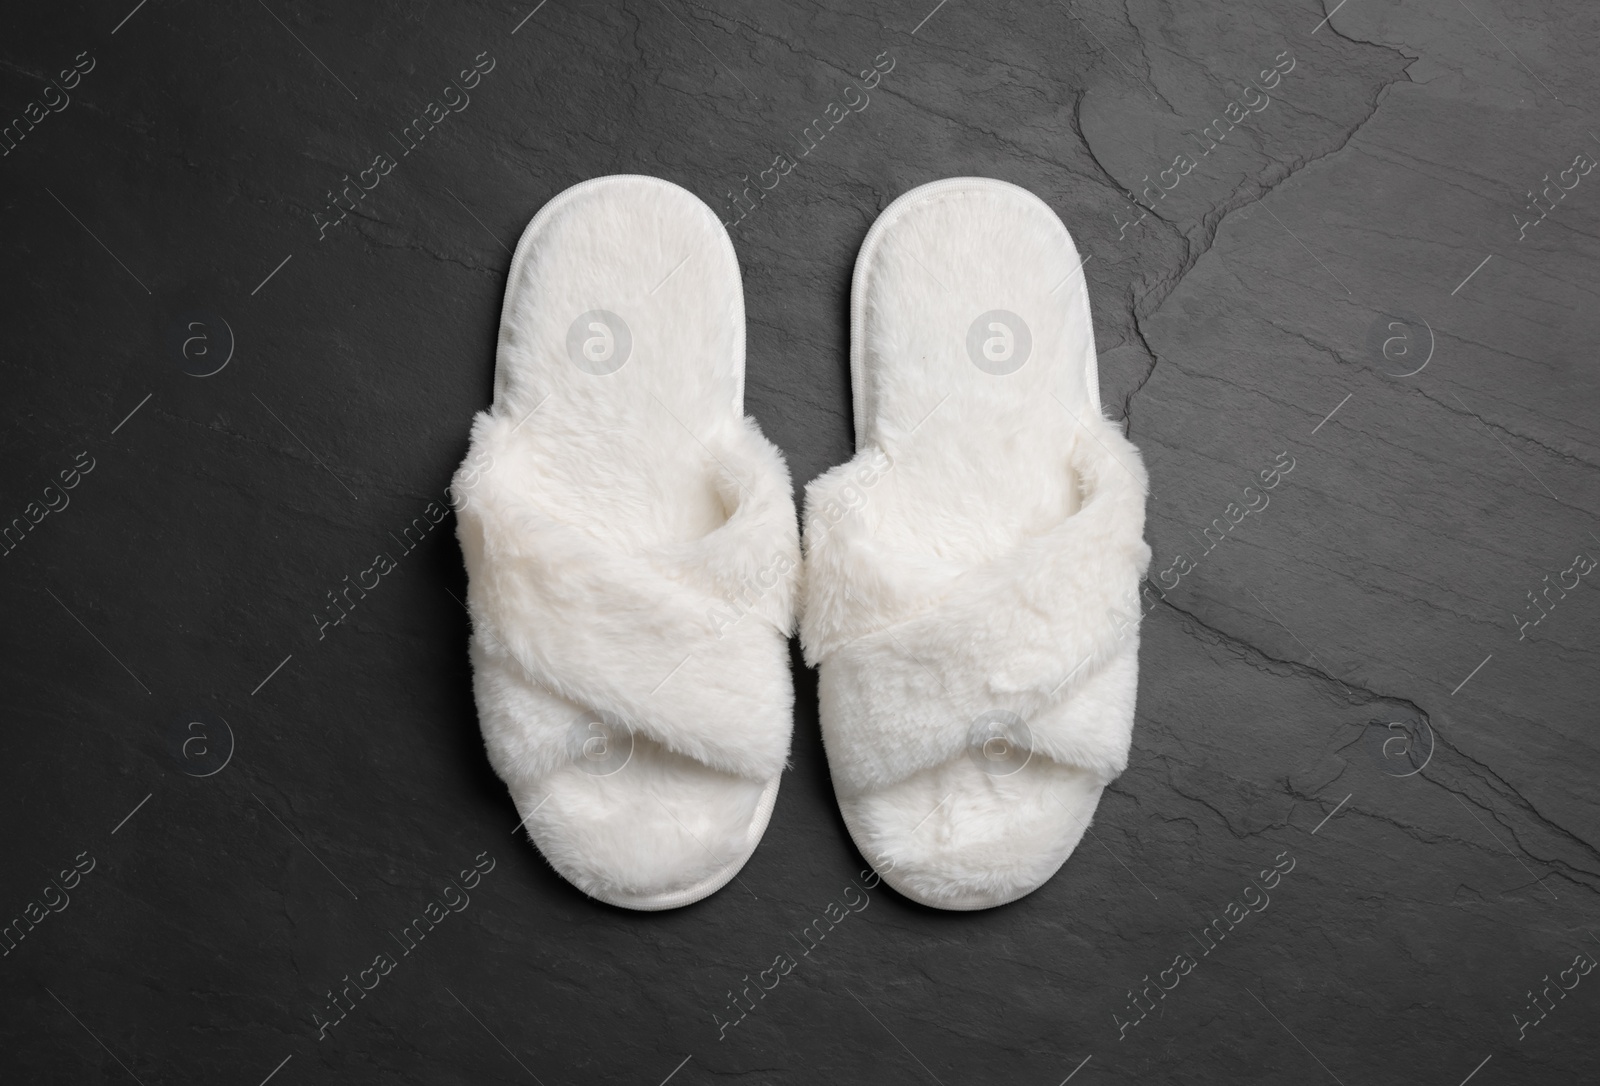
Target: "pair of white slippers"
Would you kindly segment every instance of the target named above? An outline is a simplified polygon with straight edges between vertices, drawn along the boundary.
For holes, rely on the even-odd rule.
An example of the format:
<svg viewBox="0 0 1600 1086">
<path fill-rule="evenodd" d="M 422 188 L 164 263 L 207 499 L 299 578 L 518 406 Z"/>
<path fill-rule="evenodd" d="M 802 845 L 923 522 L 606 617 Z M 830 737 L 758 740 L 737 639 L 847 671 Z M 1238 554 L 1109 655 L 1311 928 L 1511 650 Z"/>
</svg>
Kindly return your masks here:
<svg viewBox="0 0 1600 1086">
<path fill-rule="evenodd" d="M 892 888 L 930 907 L 977 910 L 1013 901 L 1045 883 L 1071 854 L 1129 753 L 1137 677 L 1138 588 L 1151 554 L 1142 537 L 1147 481 L 1138 451 L 1102 416 L 1086 284 L 1069 232 L 1037 196 L 995 179 L 951 179 L 919 187 L 889 205 L 868 234 L 855 265 L 851 315 L 851 368 L 857 456 L 807 486 L 804 562 L 786 464 L 744 412 L 745 320 L 737 257 L 716 214 L 688 191 L 656 178 L 618 175 L 585 182 L 557 196 L 529 223 L 512 260 L 500 327 L 492 408 L 475 418 L 469 454 L 453 484 L 469 581 L 475 692 L 488 753 L 537 847 L 559 873 L 593 898 L 650 911 L 689 905 L 730 882 L 754 850 L 771 816 L 791 741 L 793 698 L 788 639 L 797 622 L 807 662 L 818 668 L 822 731 L 837 799 L 855 845 Z"/>
</svg>

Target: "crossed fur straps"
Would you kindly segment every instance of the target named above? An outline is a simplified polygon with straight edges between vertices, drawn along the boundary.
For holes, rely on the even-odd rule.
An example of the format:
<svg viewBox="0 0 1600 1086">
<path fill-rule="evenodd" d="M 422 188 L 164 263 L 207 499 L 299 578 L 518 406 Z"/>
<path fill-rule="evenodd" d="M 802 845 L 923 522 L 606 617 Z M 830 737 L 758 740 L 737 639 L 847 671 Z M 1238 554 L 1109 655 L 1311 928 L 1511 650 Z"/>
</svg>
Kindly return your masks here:
<svg viewBox="0 0 1600 1086">
<path fill-rule="evenodd" d="M 956 758 L 970 743 L 975 719 L 993 709 L 1021 718 L 1025 746 L 1056 761 L 1092 769 L 1110 780 L 1127 765 L 1137 664 L 1137 590 L 1152 555 L 1143 537 L 1147 476 L 1139 452 L 1110 422 L 1087 412 L 1066 457 L 1080 477 L 1085 498 L 1077 512 L 987 563 L 960 569 L 908 560 L 873 541 L 884 513 L 872 502 L 831 524 L 820 523 L 817 511 L 850 507 L 847 489 L 863 468 L 882 471 L 882 453 L 871 447 L 808 486 L 807 591 L 801 622 L 808 663 L 821 668 L 824 735 L 836 784 L 848 793 L 877 789 Z"/>
<path fill-rule="evenodd" d="M 793 700 L 787 644 L 799 578 L 799 549 L 788 473 L 779 453 L 746 418 L 733 420 L 705 437 L 711 481 L 731 515 L 715 531 L 689 542 L 628 551 L 606 536 L 604 524 L 576 524 L 550 515 L 540 505 L 543 471 L 508 418 L 482 412 L 473 423 L 472 453 L 455 480 L 460 538 L 468 569 L 474 667 L 479 706 L 493 706 L 482 719 L 492 761 L 507 779 L 535 780 L 572 760 L 571 724 L 586 711 L 610 714 L 637 733 L 717 770 L 765 781 L 782 771 L 787 756 Z M 474 473 L 469 464 L 492 465 Z"/>
</svg>

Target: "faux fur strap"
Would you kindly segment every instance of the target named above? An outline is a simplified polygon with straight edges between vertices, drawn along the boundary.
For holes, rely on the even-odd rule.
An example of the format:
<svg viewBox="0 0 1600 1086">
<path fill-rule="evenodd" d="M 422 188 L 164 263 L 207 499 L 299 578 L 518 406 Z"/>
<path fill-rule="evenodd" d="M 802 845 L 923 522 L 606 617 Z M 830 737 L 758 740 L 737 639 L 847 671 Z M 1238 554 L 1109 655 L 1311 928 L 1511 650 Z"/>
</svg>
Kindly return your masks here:
<svg viewBox="0 0 1600 1086">
<path fill-rule="evenodd" d="M 782 770 L 787 755 L 792 699 L 787 641 L 799 575 L 798 544 L 789 478 L 779 453 L 747 419 L 705 437 L 709 482 L 730 512 L 725 523 L 699 539 L 669 546 L 629 546 L 627 531 L 601 517 L 580 523 L 554 516 L 540 502 L 558 484 L 546 479 L 510 420 L 480 413 L 473 429 L 473 451 L 456 480 L 459 532 L 469 572 L 477 682 L 497 688 L 493 711 L 507 717 L 484 724 L 510 742 L 502 771 L 538 777 L 571 759 L 571 722 L 587 710 L 609 714 L 667 748 L 721 770 L 765 781 Z"/>
<path fill-rule="evenodd" d="M 836 783 L 853 790 L 881 786 L 948 761 L 982 738 L 974 724 L 1000 714 L 1024 722 L 1020 740 L 1041 754 L 1113 777 L 1125 767 L 1133 713 L 1075 713 L 1074 702 L 1098 703 L 1117 688 L 1117 672 L 1137 665 L 1137 589 L 1152 554 L 1143 537 L 1147 477 L 1138 450 L 1098 414 L 1087 413 L 1067 455 L 1085 496 L 1079 510 L 1044 531 L 1021 539 L 1008 553 L 963 569 L 930 560 L 912 562 L 883 544 L 885 503 L 847 493 L 864 471 L 894 472 L 882 453 L 872 448 L 808 486 L 807 590 L 801 629 L 808 662 L 821 667 L 824 731 Z M 861 506 L 839 518 L 819 516 L 825 510 Z"/>
</svg>

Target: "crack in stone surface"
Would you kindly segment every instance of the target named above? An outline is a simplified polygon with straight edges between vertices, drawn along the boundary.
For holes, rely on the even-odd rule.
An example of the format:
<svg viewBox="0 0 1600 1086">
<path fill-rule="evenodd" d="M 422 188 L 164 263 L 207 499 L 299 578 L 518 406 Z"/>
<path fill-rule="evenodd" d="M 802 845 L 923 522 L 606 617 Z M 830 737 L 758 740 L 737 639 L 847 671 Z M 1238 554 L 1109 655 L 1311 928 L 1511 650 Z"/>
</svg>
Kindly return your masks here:
<svg viewBox="0 0 1600 1086">
<path fill-rule="evenodd" d="M 1366 113 L 1352 125 L 1328 148 L 1281 162 L 1271 161 L 1251 180 L 1252 194 L 1238 189 L 1203 213 L 1192 226 L 1179 232 L 1186 248 L 1178 267 L 1164 274 L 1135 299 L 1129 314 L 1137 336 L 1150 358 L 1148 369 L 1132 391 L 1124 396 L 1123 417 L 1131 416 L 1132 400 L 1145 386 L 1162 360 L 1143 331 L 1142 321 L 1155 315 L 1213 246 L 1225 220 L 1236 212 L 1255 205 L 1281 189 L 1294 177 L 1314 165 L 1342 153 L 1379 112 L 1391 85 L 1410 81 L 1409 74 L 1402 69 L 1400 75 L 1381 84 L 1373 94 Z M 1090 147 L 1090 154 L 1115 185 L 1115 179 Z M 1158 221 L 1167 223 L 1177 230 L 1176 224 L 1152 210 Z M 1089 145 L 1079 122 L 1079 136 Z"/>
<path fill-rule="evenodd" d="M 1325 686 L 1336 685 L 1346 691 L 1345 701 L 1355 707 L 1383 703 L 1400 706 L 1427 727 L 1434 741 L 1497 797 L 1562 840 L 1578 847 L 1587 857 L 1600 862 L 1600 848 L 1577 832 L 1547 816 L 1515 785 L 1489 765 L 1461 749 L 1418 702 L 1407 696 L 1383 693 L 1358 683 L 1348 682 L 1310 664 L 1275 657 L 1248 640 L 1209 623 L 1193 612 L 1164 598 L 1159 601 L 1214 637 L 1251 666 L 1274 674 L 1313 679 Z M 1523 848 L 1528 857 L 1547 866 L 1562 866 L 1572 878 L 1582 875 L 1593 882 L 1579 882 L 1591 891 L 1600 890 L 1600 868 L 1590 870 L 1558 857 L 1541 857 Z M 1470 794 L 1424 772 L 1418 775 L 1445 791 L 1478 803 Z M 1502 819 L 1497 807 L 1485 806 L 1520 845 L 1517 830 Z M 1352 690 L 1366 696 L 1361 700 L 1351 700 L 1348 695 Z M 1372 722 L 1350 724 L 1363 730 Z M 1257 660 L 1271 666 L 1262 668 Z"/>
</svg>

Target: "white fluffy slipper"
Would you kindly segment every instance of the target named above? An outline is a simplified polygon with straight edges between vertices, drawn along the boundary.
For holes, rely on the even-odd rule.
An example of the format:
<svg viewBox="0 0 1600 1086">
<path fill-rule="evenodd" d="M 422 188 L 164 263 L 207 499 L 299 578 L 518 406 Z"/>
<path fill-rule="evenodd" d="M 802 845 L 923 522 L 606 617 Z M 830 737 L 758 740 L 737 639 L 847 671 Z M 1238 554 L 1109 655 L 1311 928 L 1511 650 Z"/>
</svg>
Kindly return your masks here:
<svg viewBox="0 0 1600 1086">
<path fill-rule="evenodd" d="M 1088 827 L 1102 790 L 1127 765 L 1137 676 L 1138 587 L 1151 555 L 1142 537 L 1147 480 L 1139 453 L 1100 412 L 1096 356 L 1082 264 L 1066 228 L 1041 200 L 1015 185 L 964 177 L 921 186 L 893 202 L 870 230 L 856 263 L 852 291 L 851 357 L 857 456 L 807 486 L 806 584 L 801 633 L 807 661 L 820 669 L 820 718 L 836 795 L 853 840 L 887 883 L 915 901 L 949 910 L 994 907 L 1036 890 L 1062 865 Z"/>
<path fill-rule="evenodd" d="M 666 909 L 697 901 L 731 881 L 754 849 L 772 812 L 792 730 L 793 694 L 788 647 L 799 574 L 798 534 L 788 472 L 781 455 L 744 416 L 744 310 L 738 263 L 716 214 L 686 190 L 656 178 L 614 175 L 579 184 L 550 201 L 526 228 L 512 260 L 500 325 L 493 406 L 474 420 L 470 451 L 452 484 L 469 581 L 475 695 L 490 763 L 508 786 L 536 846 L 561 875 L 593 897 L 631 909 Z"/>
</svg>

